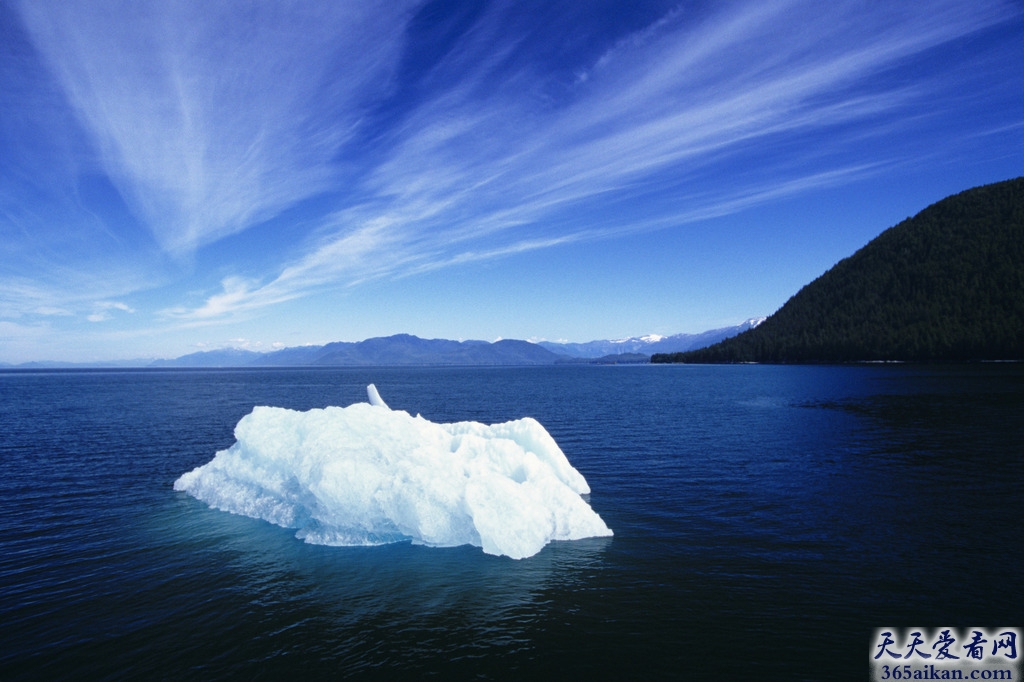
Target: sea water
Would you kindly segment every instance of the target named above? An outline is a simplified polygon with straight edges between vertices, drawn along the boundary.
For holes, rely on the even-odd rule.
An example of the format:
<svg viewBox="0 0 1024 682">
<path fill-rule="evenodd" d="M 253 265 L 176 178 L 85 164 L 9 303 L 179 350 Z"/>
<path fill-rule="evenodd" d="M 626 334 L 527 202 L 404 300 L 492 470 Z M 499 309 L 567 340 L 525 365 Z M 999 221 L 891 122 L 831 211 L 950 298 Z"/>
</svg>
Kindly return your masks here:
<svg viewBox="0 0 1024 682">
<path fill-rule="evenodd" d="M 1019 627 L 1024 604 L 1020 596 L 1024 369 L 1016 364 L 963 367 L 863 366 L 826 367 L 702 366 L 0 372 L 0 679 L 295 676 L 416 678 L 427 675 L 504 679 L 535 675 L 765 679 L 865 679 L 875 629 L 882 626 Z M 588 503 L 615 536 L 552 542 L 520 561 L 486 554 L 475 546 L 434 547 L 402 542 L 366 548 L 306 544 L 287 528 L 214 509 L 174 487 L 174 480 L 235 445 L 235 426 L 258 405 L 304 411 L 363 402 L 372 382 L 392 407 L 437 423 L 503 423 L 529 417 L 544 427 L 589 485 Z"/>
</svg>

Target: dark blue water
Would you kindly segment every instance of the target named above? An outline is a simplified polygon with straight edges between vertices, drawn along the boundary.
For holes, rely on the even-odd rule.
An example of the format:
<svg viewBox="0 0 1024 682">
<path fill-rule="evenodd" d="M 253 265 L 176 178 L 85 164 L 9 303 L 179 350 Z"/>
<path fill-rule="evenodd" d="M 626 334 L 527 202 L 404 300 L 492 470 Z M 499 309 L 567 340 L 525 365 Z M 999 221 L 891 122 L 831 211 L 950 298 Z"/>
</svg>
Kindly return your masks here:
<svg viewBox="0 0 1024 682">
<path fill-rule="evenodd" d="M 589 675 L 596 678 L 865 679 L 876 626 L 1024 626 L 1021 594 L 1024 424 L 1024 366 L 992 365 L 969 367 L 863 367 L 677 366 L 449 369 L 0 372 L 0 678 L 278 678 L 290 675 L 397 678 L 515 678 Z M 546 427 L 591 485 L 590 504 L 615 532 L 615 537 L 555 544 L 524 561 L 486 555 L 477 548 L 434 549 L 404 543 L 373 548 L 307 546 L 286 529 L 210 509 L 172 487 L 173 480 L 232 444 L 234 424 L 257 403 L 303 409 L 363 401 L 371 381 L 390 405 L 436 421 L 476 420 L 490 423 L 532 415 Z"/>
</svg>

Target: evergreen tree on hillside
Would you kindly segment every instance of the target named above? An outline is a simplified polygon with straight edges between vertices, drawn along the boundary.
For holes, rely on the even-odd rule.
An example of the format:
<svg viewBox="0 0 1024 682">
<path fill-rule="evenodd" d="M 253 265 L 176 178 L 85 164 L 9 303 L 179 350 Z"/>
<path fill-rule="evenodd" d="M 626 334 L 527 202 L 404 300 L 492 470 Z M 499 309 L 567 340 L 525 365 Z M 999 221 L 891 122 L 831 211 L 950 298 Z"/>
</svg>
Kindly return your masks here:
<svg viewBox="0 0 1024 682">
<path fill-rule="evenodd" d="M 1024 177 L 965 191 L 933 205 L 888 230 L 804 288 L 758 327 L 705 349 L 651 357 L 653 362 L 836 362 L 879 360 L 938 362 L 1005 359 L 1024 359 Z"/>
</svg>

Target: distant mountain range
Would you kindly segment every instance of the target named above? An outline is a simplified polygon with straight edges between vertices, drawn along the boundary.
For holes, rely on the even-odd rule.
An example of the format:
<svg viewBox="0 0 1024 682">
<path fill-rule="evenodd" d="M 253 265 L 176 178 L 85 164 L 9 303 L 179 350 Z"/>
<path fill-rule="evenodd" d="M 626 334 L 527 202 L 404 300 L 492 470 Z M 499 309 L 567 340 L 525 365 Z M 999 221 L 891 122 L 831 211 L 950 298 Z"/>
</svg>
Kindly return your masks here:
<svg viewBox="0 0 1024 682">
<path fill-rule="evenodd" d="M 150 367 L 216 367 L 371 366 L 466 365 L 527 365 L 554 364 L 560 360 L 560 356 L 526 341 L 506 340 L 490 343 L 482 341 L 455 341 L 439 339 L 424 339 L 404 333 L 395 336 L 373 338 L 358 342 L 336 342 L 318 346 L 292 347 L 266 353 L 260 353 L 237 349 L 227 349 L 194 353 L 173 359 L 153 361 Z"/>
<path fill-rule="evenodd" d="M 298 366 L 416 366 L 433 365 L 474 366 L 497 365 L 550 365 L 562 363 L 596 362 L 609 364 L 647 362 L 651 353 L 700 348 L 756 326 L 764 318 L 755 318 L 736 326 L 712 330 L 698 334 L 680 334 L 666 337 L 654 335 L 617 340 L 597 341 L 582 344 L 543 342 L 536 343 L 509 339 L 492 342 L 477 340 L 459 341 L 440 339 L 424 339 L 408 334 L 372 338 L 359 342 L 335 342 L 320 346 L 291 347 L 272 352 L 262 353 L 237 349 L 227 349 L 194 353 L 177 358 L 151 362 L 150 367 L 275 367 Z"/>
<path fill-rule="evenodd" d="M 652 356 L 652 362 L 738 362 L 793 363 L 870 361 L 955 362 L 995 360 L 1024 360 L 1024 177 L 967 190 L 939 201 L 883 233 L 798 292 L 785 305 L 756 328 L 703 349 Z"/>
<path fill-rule="evenodd" d="M 193 353 L 173 359 L 145 360 L 97 363 L 35 362 L 18 365 L 0 364 L 0 367 L 25 369 L 145 367 L 164 368 L 268 367 L 317 366 L 412 366 L 441 365 L 464 366 L 511 365 L 549 365 L 567 363 L 631 364 L 648 362 L 651 353 L 680 351 L 703 347 L 757 326 L 764 318 L 755 318 L 738 325 L 695 334 L 680 334 L 669 336 L 652 335 L 615 340 L 599 340 L 583 343 L 528 342 L 521 340 L 500 340 L 493 343 L 479 340 L 459 341 L 440 339 L 425 339 L 406 334 L 368 339 L 360 342 L 337 342 L 320 345 L 293 347 L 264 353 L 232 348 Z"/>
</svg>

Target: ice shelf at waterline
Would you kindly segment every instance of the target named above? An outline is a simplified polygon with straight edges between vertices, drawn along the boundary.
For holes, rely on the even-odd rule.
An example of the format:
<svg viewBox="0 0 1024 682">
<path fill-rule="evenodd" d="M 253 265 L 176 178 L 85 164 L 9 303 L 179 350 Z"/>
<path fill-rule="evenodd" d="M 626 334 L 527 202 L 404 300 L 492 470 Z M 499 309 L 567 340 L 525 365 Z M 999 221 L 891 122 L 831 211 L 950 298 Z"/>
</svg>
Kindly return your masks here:
<svg viewBox="0 0 1024 682">
<path fill-rule="evenodd" d="M 368 386 L 369 402 L 302 412 L 276 407 L 255 407 L 235 428 L 236 443 L 208 463 L 178 477 L 173 489 L 188 493 L 215 508 L 298 529 L 296 536 L 316 545 L 373 545 L 406 540 L 437 547 L 471 544 L 490 554 L 521 558 L 533 556 L 552 540 L 572 540 L 609 535 L 613 533 L 580 495 L 591 492 L 585 479 L 569 462 L 550 434 L 532 417 L 489 426 L 478 422 L 437 423 L 387 407 L 372 384 Z"/>
</svg>

